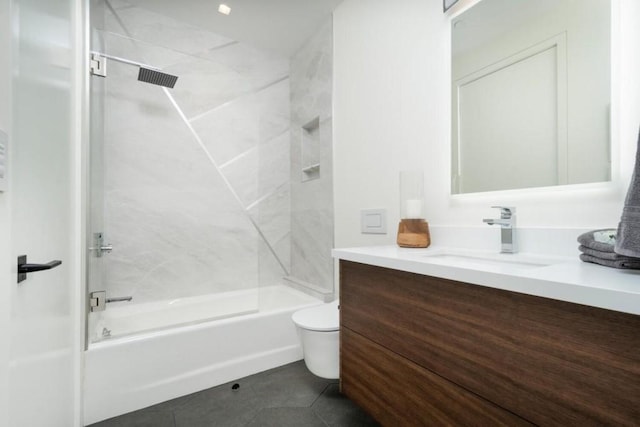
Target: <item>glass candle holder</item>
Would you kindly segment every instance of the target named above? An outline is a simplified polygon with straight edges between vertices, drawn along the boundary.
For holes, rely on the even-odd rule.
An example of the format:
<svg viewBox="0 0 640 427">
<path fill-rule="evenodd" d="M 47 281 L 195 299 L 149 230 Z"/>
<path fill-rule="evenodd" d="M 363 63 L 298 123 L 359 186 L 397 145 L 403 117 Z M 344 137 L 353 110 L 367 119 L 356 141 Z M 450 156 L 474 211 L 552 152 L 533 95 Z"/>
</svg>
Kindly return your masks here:
<svg viewBox="0 0 640 427">
<path fill-rule="evenodd" d="M 400 247 L 427 248 L 430 244 L 430 236 L 427 222 L 425 216 L 424 176 L 422 171 L 414 170 L 412 171 L 400 171 L 400 220 L 397 237 L 397 243 Z"/>
<path fill-rule="evenodd" d="M 400 219 L 424 219 L 425 204 L 424 199 L 424 180 L 422 171 L 400 171 Z"/>
</svg>

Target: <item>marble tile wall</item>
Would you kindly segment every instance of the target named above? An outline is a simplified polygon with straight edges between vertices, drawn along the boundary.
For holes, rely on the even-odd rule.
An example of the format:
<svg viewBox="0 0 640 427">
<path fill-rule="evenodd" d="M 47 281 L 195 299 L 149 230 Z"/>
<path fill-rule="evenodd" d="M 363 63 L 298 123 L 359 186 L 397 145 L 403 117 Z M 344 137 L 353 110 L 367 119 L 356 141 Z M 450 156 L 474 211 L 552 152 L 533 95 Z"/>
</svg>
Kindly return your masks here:
<svg viewBox="0 0 640 427">
<path fill-rule="evenodd" d="M 290 68 L 291 96 L 291 279 L 305 284 L 313 289 L 323 293 L 331 293 L 334 289 L 333 261 L 331 257 L 331 250 L 333 246 L 332 135 L 332 23 L 330 19 L 316 33 L 291 59 Z M 319 178 L 307 180 L 302 169 L 306 166 L 303 162 L 305 146 L 304 127 L 318 118 L 319 165 Z"/>
<path fill-rule="evenodd" d="M 122 0 L 105 1 L 105 20 L 97 29 L 107 53 L 160 67 L 180 77 L 174 89 L 167 90 L 137 81 L 137 68 L 108 61 L 104 104 L 104 231 L 107 242 L 113 244 L 113 252 L 103 257 L 103 285 L 111 297 L 132 295 L 135 303 L 139 303 L 242 289 L 271 283 L 290 273 L 290 135 L 289 60 L 273 54 L 129 4 Z"/>
</svg>

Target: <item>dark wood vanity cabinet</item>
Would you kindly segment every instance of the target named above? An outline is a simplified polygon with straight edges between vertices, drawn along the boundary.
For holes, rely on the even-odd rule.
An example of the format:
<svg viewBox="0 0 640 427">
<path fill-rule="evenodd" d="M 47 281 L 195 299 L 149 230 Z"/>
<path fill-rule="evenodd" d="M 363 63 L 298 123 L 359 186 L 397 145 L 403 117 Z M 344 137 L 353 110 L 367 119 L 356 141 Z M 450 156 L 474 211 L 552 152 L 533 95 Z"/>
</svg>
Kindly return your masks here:
<svg viewBox="0 0 640 427">
<path fill-rule="evenodd" d="M 385 426 L 451 425 L 460 426 L 534 425 L 553 426 L 640 426 L 640 316 L 623 313 L 347 261 L 340 261 L 341 390 Z"/>
</svg>

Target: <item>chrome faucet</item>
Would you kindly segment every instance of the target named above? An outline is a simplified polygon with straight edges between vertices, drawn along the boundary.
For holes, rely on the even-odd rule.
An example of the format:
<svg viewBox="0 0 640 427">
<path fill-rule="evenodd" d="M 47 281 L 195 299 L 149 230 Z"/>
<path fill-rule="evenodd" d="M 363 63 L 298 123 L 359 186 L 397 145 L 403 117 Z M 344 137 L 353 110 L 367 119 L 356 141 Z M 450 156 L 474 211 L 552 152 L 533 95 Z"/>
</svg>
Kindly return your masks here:
<svg viewBox="0 0 640 427">
<path fill-rule="evenodd" d="M 501 214 L 499 219 L 483 219 L 483 222 L 492 225 L 501 225 L 501 253 L 515 253 L 518 251 L 517 246 L 516 232 L 515 228 L 516 224 L 515 211 L 515 207 L 509 207 L 493 206 L 492 208 L 500 209 Z"/>
</svg>

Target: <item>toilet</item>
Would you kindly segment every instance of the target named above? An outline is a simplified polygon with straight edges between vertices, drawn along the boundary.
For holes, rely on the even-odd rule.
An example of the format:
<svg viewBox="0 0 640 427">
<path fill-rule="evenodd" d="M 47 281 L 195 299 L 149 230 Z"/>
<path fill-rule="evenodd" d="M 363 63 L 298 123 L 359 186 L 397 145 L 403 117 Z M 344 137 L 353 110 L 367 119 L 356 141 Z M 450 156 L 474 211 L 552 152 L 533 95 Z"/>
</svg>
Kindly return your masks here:
<svg viewBox="0 0 640 427">
<path fill-rule="evenodd" d="M 306 366 L 316 376 L 329 379 L 339 379 L 339 318 L 338 301 L 329 303 L 300 310 L 292 314 L 292 320 L 296 325 L 301 342 Z"/>
</svg>

